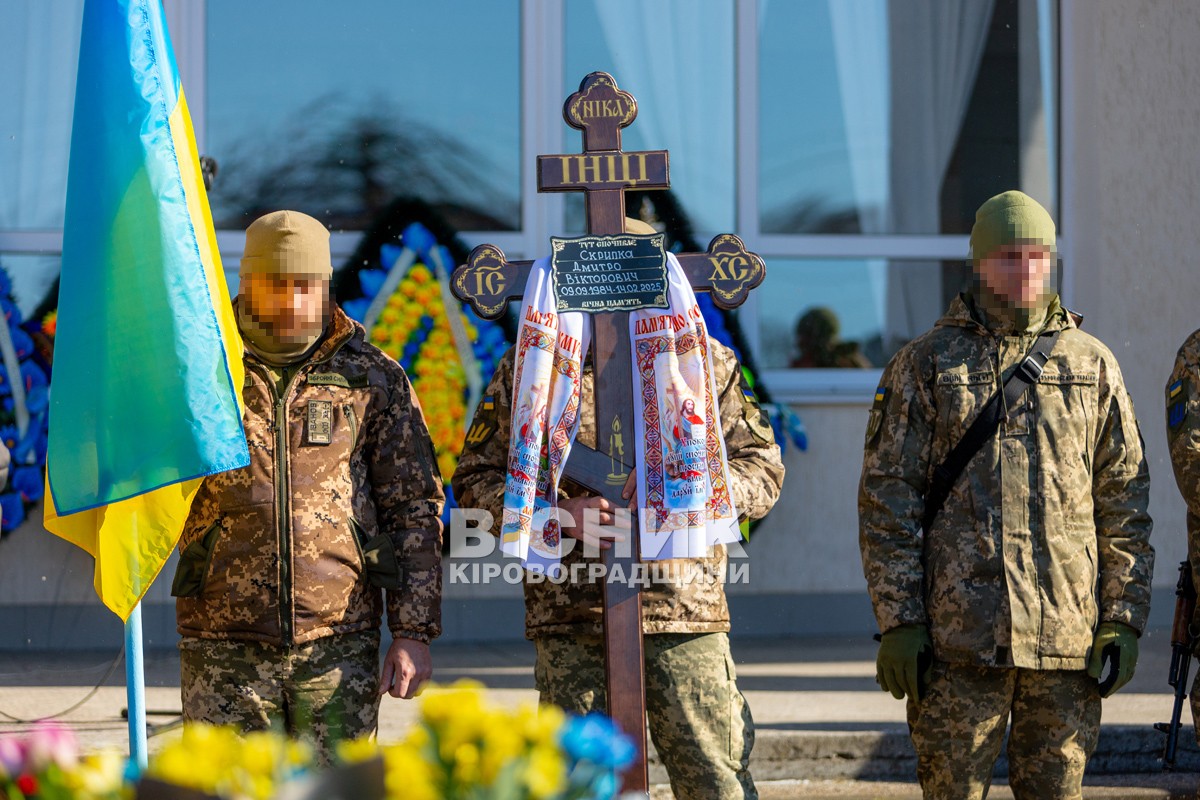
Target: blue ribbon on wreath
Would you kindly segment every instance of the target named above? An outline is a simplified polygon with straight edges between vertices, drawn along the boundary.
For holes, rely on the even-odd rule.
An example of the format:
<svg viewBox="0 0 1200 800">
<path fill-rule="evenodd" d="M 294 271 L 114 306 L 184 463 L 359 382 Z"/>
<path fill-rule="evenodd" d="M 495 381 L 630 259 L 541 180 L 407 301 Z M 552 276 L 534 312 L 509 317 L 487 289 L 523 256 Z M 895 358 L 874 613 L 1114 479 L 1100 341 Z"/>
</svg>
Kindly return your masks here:
<svg viewBox="0 0 1200 800">
<path fill-rule="evenodd" d="M 0 265 L 0 312 L 3 316 L 0 332 L 0 439 L 10 452 L 11 464 L 7 482 L 0 490 L 0 532 L 10 532 L 25 520 L 30 507 L 43 497 L 44 473 L 48 439 L 49 374 L 35 359 L 34 341 L 23 327 L 23 317 L 13 298 L 11 278 L 4 267 Z M 17 370 L 10 370 L 9 366 L 15 359 Z"/>
</svg>

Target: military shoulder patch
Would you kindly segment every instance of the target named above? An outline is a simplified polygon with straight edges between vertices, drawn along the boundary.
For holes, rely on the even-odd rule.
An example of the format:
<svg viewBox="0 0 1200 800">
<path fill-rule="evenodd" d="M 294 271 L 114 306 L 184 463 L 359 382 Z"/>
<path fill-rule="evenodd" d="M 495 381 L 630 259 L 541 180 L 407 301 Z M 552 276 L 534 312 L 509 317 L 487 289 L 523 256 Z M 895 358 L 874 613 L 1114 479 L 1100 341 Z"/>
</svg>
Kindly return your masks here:
<svg viewBox="0 0 1200 800">
<path fill-rule="evenodd" d="M 874 395 L 872 407 L 870 410 L 864 442 L 864 448 L 871 449 L 876 445 L 879 434 L 882 428 L 883 414 L 883 409 L 886 402 L 888 391 L 886 386 L 879 386 Z"/>
<path fill-rule="evenodd" d="M 749 428 L 753 437 L 761 444 L 767 445 L 774 444 L 776 440 L 775 433 L 767 413 L 758 405 L 757 401 L 746 402 L 746 417 Z"/>
<path fill-rule="evenodd" d="M 739 369 L 738 378 L 739 387 L 743 395 L 743 397 L 757 403 L 758 401 L 757 395 L 747 375 L 744 367 Z"/>
<path fill-rule="evenodd" d="M 869 417 L 865 437 L 864 446 L 869 448 L 874 446 L 882 426 L 883 413 L 881 410 L 871 409 L 869 413 Z"/>
<path fill-rule="evenodd" d="M 760 444 L 767 445 L 775 443 L 775 432 L 772 427 L 770 419 L 761 406 L 758 398 L 743 368 L 739 375 L 739 386 L 742 396 L 743 414 L 753 438 Z"/>
<path fill-rule="evenodd" d="M 1168 386 L 1166 391 L 1167 397 L 1167 421 L 1169 430 L 1175 431 L 1181 427 L 1186 417 L 1188 394 L 1186 390 L 1186 379 L 1181 378 Z"/>
<path fill-rule="evenodd" d="M 477 418 L 468 431 L 465 438 L 465 444 L 468 449 L 477 449 L 489 441 L 495 434 L 498 428 L 494 420 L 490 418 Z"/>
</svg>

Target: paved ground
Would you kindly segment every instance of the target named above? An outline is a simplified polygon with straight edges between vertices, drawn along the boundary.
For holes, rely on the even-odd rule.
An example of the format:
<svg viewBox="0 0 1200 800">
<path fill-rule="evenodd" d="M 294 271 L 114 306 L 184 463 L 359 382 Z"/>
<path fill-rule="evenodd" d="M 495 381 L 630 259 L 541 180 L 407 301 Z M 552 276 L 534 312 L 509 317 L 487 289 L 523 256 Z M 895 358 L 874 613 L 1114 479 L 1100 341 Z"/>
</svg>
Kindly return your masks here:
<svg viewBox="0 0 1200 800">
<path fill-rule="evenodd" d="M 889 747 L 907 747 L 903 704 L 878 691 L 874 682 L 874 643 L 868 640 L 800 640 L 734 641 L 740 684 L 754 712 L 760 736 L 755 761 L 763 798 L 920 798 L 903 752 L 891 767 L 879 767 Z M 84 699 L 112 666 L 116 653 L 0 654 L 0 733 L 23 727 L 9 718 L 27 719 L 59 713 Z M 498 703 L 534 702 L 531 645 L 523 643 L 434 646 L 435 680 L 446 683 L 465 676 L 485 683 Z M 1165 632 L 1154 631 L 1145 636 L 1137 674 L 1128 688 L 1104 704 L 1105 733 L 1136 731 L 1140 745 L 1113 744 L 1116 748 L 1138 746 L 1158 752 L 1156 735 L 1146 732 L 1151 723 L 1168 719 L 1171 701 L 1166 682 L 1168 645 Z M 124 666 L 120 663 L 91 698 L 62 718 L 77 731 L 87 746 L 126 746 Z M 1200 775 L 1153 773 L 1153 753 L 1141 761 L 1140 775 L 1091 775 L 1087 798 L 1160 798 L 1191 797 Z M 174 652 L 154 652 L 146 657 L 147 700 L 152 728 L 151 747 L 170 734 L 179 713 L 178 660 Z M 413 720 L 413 704 L 385 697 L 381 711 L 380 737 L 385 740 L 398 738 Z M 999 781 L 992 798 L 1010 798 L 1007 788 Z M 813 751 L 827 749 L 830 757 L 819 761 Z M 671 797 L 666 787 L 658 787 L 655 797 Z M 814 780 L 835 770 L 837 780 Z M 1187 713 L 1185 739 L 1192 726 Z M 861 780 L 872 773 L 881 780 Z"/>
</svg>

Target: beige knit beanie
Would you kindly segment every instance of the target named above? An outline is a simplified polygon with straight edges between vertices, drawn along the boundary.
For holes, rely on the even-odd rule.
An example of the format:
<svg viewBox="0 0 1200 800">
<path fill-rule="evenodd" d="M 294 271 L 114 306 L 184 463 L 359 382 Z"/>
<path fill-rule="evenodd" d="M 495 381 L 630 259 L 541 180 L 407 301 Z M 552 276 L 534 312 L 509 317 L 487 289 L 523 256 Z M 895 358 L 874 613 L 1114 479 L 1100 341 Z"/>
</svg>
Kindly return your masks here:
<svg viewBox="0 0 1200 800">
<path fill-rule="evenodd" d="M 254 221 L 246 231 L 246 244 L 239 271 L 240 275 L 258 274 L 308 276 L 329 279 L 332 274 L 329 240 L 329 232 L 323 224 L 311 216 L 295 211 L 284 210 L 270 213 Z"/>
</svg>

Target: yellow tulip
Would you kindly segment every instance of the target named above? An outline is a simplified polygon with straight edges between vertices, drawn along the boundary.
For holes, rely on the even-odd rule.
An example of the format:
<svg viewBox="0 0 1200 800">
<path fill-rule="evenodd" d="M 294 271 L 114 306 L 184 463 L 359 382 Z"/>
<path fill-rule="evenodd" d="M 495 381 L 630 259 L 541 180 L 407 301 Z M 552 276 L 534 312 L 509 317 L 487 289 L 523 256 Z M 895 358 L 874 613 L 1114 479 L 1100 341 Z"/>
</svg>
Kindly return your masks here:
<svg viewBox="0 0 1200 800">
<path fill-rule="evenodd" d="M 480 755 L 478 745 L 472 742 L 465 742 L 454 748 L 452 760 L 453 765 L 452 770 L 453 779 L 458 783 L 467 784 L 478 782 L 480 777 Z"/>
<path fill-rule="evenodd" d="M 368 761 L 380 754 L 380 749 L 377 740 L 369 736 L 351 740 L 342 740 L 337 747 L 337 754 L 340 760 L 348 764 L 353 764 Z"/>
<path fill-rule="evenodd" d="M 244 737 L 241 753 L 241 764 L 249 772 L 256 775 L 271 775 L 275 770 L 277 765 L 282 759 L 282 750 L 277 735 L 264 732 L 250 732 Z"/>
<path fill-rule="evenodd" d="M 559 732 L 565 722 L 565 714 L 558 706 L 544 705 L 535 710 L 529 706 L 523 707 L 531 713 L 522 717 L 523 727 L 523 733 L 532 744 L 544 744 L 557 743 Z"/>
<path fill-rule="evenodd" d="M 387 746 L 382 749 L 386 770 L 386 787 L 389 800 L 440 800 L 441 794 L 435 786 L 429 765 L 417 750 L 405 744 Z"/>
<path fill-rule="evenodd" d="M 563 789 L 566 782 L 566 765 L 561 751 L 557 746 L 539 745 L 534 747 L 530 753 L 523 777 L 531 796 L 537 800 L 550 797 Z"/>
<path fill-rule="evenodd" d="M 68 788 L 74 790 L 82 797 L 106 795 L 116 792 L 122 786 L 125 761 L 125 757 L 114 749 L 107 749 L 83 756 L 76 768 L 67 772 L 65 776 Z"/>
</svg>

